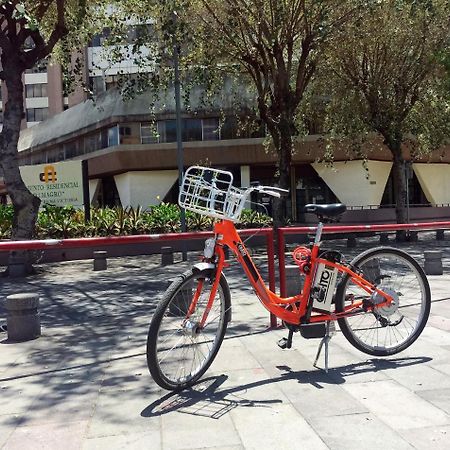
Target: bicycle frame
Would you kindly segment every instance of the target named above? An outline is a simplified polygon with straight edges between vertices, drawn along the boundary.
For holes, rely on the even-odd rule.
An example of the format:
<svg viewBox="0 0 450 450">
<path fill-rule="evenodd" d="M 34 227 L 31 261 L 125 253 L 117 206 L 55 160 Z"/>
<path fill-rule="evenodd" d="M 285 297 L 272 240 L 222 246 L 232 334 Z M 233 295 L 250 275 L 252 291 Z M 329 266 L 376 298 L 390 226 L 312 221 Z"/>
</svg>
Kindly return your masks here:
<svg viewBox="0 0 450 450">
<path fill-rule="evenodd" d="M 311 310 L 308 306 L 310 300 L 312 287 L 318 264 L 324 263 L 349 276 L 352 282 L 371 295 L 377 293 L 386 300 L 376 305 L 382 307 L 388 305 L 393 301 L 392 297 L 381 290 L 345 265 L 320 258 L 319 254 L 323 224 L 319 222 L 311 252 L 311 269 L 305 277 L 304 288 L 300 293 L 292 297 L 282 298 L 267 287 L 251 258 L 232 221 L 223 220 L 215 224 L 214 229 L 215 234 L 216 275 L 211 291 L 208 303 L 201 321 L 201 325 L 205 324 L 216 294 L 220 279 L 220 275 L 226 266 L 225 257 L 223 247 L 227 245 L 235 255 L 243 268 L 259 300 L 267 310 L 285 322 L 296 325 L 303 323 L 313 323 L 334 320 L 356 314 L 363 308 L 371 308 L 371 306 L 363 305 L 363 301 L 356 301 L 352 304 L 345 307 L 344 311 L 338 313 L 334 312 L 309 315 Z M 194 295 L 191 307 L 194 310 L 198 295 Z"/>
</svg>

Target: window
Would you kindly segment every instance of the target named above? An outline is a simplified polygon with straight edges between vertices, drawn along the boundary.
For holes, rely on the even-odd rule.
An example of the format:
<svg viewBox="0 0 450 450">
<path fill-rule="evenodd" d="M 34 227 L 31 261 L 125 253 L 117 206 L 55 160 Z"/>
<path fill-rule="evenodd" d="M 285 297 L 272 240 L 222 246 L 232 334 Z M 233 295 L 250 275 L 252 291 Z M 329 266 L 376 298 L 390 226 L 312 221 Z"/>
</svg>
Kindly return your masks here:
<svg viewBox="0 0 450 450">
<path fill-rule="evenodd" d="M 41 83 L 39 84 L 30 84 L 26 85 L 26 97 L 28 98 L 41 97 L 47 97 L 47 84 L 45 83 Z"/>
<path fill-rule="evenodd" d="M 44 120 L 47 119 L 48 115 L 48 108 L 28 108 L 26 111 L 27 122 L 39 122 Z"/>
<path fill-rule="evenodd" d="M 108 147 L 117 146 L 119 145 L 119 131 L 117 126 L 115 126 L 108 129 Z"/>
<path fill-rule="evenodd" d="M 182 123 L 183 128 L 182 133 L 182 139 L 184 142 L 193 141 L 202 141 L 202 119 L 185 119 Z"/>
<path fill-rule="evenodd" d="M 202 123 L 203 139 L 204 140 L 206 141 L 211 140 L 220 140 L 219 118 L 209 118 L 207 119 L 203 119 Z"/>
<path fill-rule="evenodd" d="M 176 121 L 174 120 L 164 120 L 166 121 L 162 121 L 158 122 L 158 129 L 160 136 L 160 142 L 165 142 L 169 143 L 172 142 L 176 142 Z"/>
<path fill-rule="evenodd" d="M 105 82 L 103 76 L 93 76 L 95 77 L 90 77 L 89 82 L 90 80 L 90 88 L 94 95 L 98 95 L 105 91 L 106 87 Z"/>
<path fill-rule="evenodd" d="M 92 47 L 101 47 L 106 39 L 110 36 L 110 30 L 109 28 L 105 28 L 102 32 L 102 33 L 95 35 L 92 39 L 89 46 Z"/>
<path fill-rule="evenodd" d="M 33 68 L 29 69 L 27 69 L 25 73 L 43 73 L 47 72 L 48 60 L 46 59 L 39 61 Z"/>
<path fill-rule="evenodd" d="M 79 145 L 79 141 L 78 140 L 74 140 L 64 144 L 64 148 L 65 156 L 66 159 L 75 157 L 83 153 L 83 148 Z"/>
<path fill-rule="evenodd" d="M 101 148 L 101 132 L 97 132 L 97 133 L 85 136 L 84 139 L 84 153 L 89 153 L 97 150 Z"/>
<path fill-rule="evenodd" d="M 149 144 L 158 143 L 159 139 L 158 132 L 158 128 L 157 123 L 146 122 L 142 122 L 144 123 L 141 123 L 141 133 L 140 131 L 141 139 L 141 144 Z"/>
</svg>

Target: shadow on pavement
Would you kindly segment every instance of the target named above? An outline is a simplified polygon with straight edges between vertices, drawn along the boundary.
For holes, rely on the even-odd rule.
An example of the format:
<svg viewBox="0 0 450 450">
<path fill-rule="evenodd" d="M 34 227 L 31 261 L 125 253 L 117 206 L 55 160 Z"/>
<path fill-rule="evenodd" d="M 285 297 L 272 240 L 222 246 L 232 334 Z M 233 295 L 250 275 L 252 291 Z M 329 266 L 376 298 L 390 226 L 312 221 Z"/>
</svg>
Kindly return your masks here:
<svg viewBox="0 0 450 450">
<path fill-rule="evenodd" d="M 218 419 L 236 407 L 264 407 L 278 403 L 282 403 L 282 399 L 251 400 L 243 397 L 244 393 L 254 388 L 288 380 L 295 380 L 303 384 L 308 384 L 319 389 L 323 388 L 322 384 L 333 384 L 338 385 L 346 382 L 346 378 L 359 374 L 403 367 L 421 364 L 431 361 L 430 357 L 407 357 L 394 359 L 373 359 L 360 363 L 345 365 L 331 369 L 326 374 L 323 370 L 305 371 L 294 371 L 288 366 L 276 366 L 282 372 L 279 377 L 269 378 L 238 386 L 227 388 L 220 390 L 221 386 L 228 380 L 228 376 L 224 374 L 206 378 L 200 381 L 192 388 L 179 392 L 170 392 L 146 407 L 141 413 L 141 417 L 152 417 L 159 416 L 176 411 L 197 416 L 203 416 L 214 419 Z"/>
</svg>

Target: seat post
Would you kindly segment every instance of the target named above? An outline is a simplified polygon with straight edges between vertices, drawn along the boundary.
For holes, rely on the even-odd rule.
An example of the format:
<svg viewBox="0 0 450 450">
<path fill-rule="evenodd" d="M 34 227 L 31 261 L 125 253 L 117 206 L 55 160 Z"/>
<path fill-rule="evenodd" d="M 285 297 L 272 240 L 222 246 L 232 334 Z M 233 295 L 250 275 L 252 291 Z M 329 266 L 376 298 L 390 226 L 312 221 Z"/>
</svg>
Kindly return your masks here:
<svg viewBox="0 0 450 450">
<path fill-rule="evenodd" d="M 321 240 L 323 227 L 324 225 L 320 220 L 317 226 L 315 238 L 314 244 L 319 244 Z"/>
</svg>

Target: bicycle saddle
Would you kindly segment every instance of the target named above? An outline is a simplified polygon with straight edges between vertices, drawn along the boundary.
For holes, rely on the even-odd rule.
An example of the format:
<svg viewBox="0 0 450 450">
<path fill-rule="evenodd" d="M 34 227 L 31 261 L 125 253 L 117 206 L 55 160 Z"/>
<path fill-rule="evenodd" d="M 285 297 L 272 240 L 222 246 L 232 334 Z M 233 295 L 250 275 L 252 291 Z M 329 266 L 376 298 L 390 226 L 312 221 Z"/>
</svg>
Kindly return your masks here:
<svg viewBox="0 0 450 450">
<path fill-rule="evenodd" d="M 316 204 L 308 204 L 304 206 L 304 211 L 310 213 L 314 213 L 318 216 L 328 218 L 335 217 L 340 215 L 346 211 L 346 205 L 341 203 L 334 204 L 326 204 L 322 205 Z"/>
</svg>

